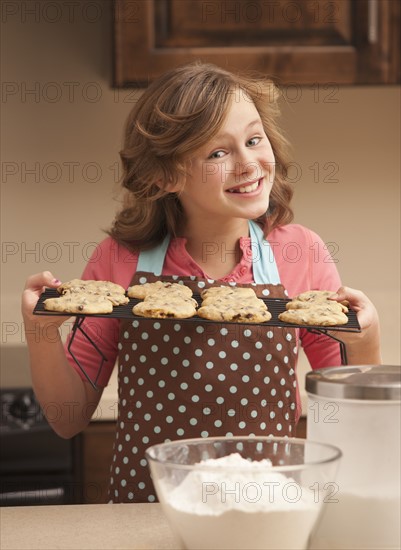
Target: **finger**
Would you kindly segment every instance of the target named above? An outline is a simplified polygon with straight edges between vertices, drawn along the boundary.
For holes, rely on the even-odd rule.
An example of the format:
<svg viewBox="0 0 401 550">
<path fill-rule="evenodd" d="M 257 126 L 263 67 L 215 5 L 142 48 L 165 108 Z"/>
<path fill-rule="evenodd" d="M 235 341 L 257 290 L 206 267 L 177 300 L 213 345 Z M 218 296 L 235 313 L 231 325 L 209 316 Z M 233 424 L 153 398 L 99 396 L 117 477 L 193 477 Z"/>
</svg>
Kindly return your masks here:
<svg viewBox="0 0 401 550">
<path fill-rule="evenodd" d="M 41 290 L 45 287 L 56 288 L 61 284 L 61 281 L 54 277 L 54 275 L 49 271 L 43 271 L 45 272 L 38 273 L 31 276 L 26 281 L 24 290 Z"/>
</svg>

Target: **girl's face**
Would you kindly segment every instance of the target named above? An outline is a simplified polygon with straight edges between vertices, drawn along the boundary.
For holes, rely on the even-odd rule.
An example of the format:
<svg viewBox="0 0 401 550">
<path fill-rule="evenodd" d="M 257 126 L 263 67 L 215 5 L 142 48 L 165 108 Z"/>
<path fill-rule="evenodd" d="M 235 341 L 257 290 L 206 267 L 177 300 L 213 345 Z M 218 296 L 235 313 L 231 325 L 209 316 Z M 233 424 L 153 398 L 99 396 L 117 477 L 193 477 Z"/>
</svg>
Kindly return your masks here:
<svg viewBox="0 0 401 550">
<path fill-rule="evenodd" d="M 212 223 L 222 223 L 229 218 L 255 219 L 264 214 L 269 206 L 269 197 L 275 176 L 275 160 L 270 142 L 266 135 L 258 112 L 253 102 L 241 89 L 233 93 L 233 97 L 224 122 L 218 134 L 196 152 L 190 159 L 188 174 L 184 187 L 179 196 L 186 214 L 193 222 L 195 218 Z"/>
</svg>

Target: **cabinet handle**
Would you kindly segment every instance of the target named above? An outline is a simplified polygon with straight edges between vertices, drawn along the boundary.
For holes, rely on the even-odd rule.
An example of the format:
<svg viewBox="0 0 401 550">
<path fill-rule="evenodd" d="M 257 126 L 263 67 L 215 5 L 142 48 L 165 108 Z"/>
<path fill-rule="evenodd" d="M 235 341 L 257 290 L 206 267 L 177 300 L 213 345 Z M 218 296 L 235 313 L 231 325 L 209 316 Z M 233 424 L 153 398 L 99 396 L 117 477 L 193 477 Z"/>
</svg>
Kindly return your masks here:
<svg viewBox="0 0 401 550">
<path fill-rule="evenodd" d="M 376 44 L 378 40 L 378 0 L 368 0 L 368 42 L 371 44 Z"/>
</svg>

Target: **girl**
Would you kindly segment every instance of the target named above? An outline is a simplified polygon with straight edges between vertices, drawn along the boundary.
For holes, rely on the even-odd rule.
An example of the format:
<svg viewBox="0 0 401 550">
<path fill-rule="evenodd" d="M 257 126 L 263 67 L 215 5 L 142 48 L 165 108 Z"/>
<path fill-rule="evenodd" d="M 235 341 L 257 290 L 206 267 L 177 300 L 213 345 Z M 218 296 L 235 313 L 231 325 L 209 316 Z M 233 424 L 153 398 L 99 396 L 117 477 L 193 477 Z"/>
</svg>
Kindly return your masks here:
<svg viewBox="0 0 401 550">
<path fill-rule="evenodd" d="M 257 284 L 253 287 L 259 296 L 286 297 L 314 288 L 338 291 L 337 300 L 348 300 L 357 311 L 362 333 L 341 334 L 347 345 L 349 364 L 380 363 L 379 324 L 375 308 L 362 293 L 342 287 L 334 263 L 327 262 L 322 240 L 312 231 L 291 223 L 291 190 L 284 177 L 287 145 L 276 124 L 278 91 L 270 81 L 241 78 L 215 66 L 198 63 L 174 69 L 155 82 L 144 92 L 127 120 L 122 158 L 124 173 L 125 202 L 111 229 L 109 237 L 98 246 L 82 278 L 114 281 L 125 287 L 161 277 L 180 276 L 198 291 L 211 279 L 227 284 Z M 139 322 L 87 318 L 83 326 L 107 359 L 97 380 L 100 387 L 106 386 L 117 357 L 119 381 L 119 408 L 110 485 L 111 502 L 152 501 L 156 499 L 143 452 L 148 446 L 168 439 L 221 435 L 292 435 L 301 410 L 295 372 L 299 342 L 303 346 L 313 369 L 340 364 L 339 345 L 333 340 L 293 328 L 175 322 L 144 319 Z M 48 271 L 28 278 L 22 302 L 35 393 L 43 406 L 55 401 L 65 413 L 51 423 L 61 437 L 71 437 L 86 426 L 103 392 L 94 390 L 60 341 L 57 329 L 65 319 L 31 315 L 43 287 L 57 287 L 60 283 Z M 99 368 L 99 358 L 86 338 L 78 333 L 74 341 L 74 354 L 93 379 Z"/>
</svg>

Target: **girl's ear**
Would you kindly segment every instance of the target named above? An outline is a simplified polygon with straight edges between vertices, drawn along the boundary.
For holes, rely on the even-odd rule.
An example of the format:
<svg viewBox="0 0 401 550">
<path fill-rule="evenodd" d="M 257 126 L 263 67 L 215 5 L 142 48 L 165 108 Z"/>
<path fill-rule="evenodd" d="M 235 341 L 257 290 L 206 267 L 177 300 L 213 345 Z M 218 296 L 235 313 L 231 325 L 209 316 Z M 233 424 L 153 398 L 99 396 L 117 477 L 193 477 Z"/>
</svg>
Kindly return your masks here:
<svg viewBox="0 0 401 550">
<path fill-rule="evenodd" d="M 182 182 L 176 182 L 170 181 L 166 183 L 163 179 L 160 179 L 154 183 L 161 189 L 169 193 L 178 193 L 182 188 Z"/>
</svg>

